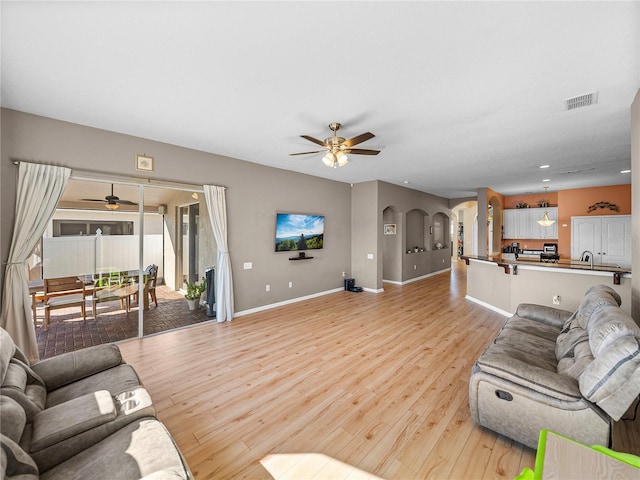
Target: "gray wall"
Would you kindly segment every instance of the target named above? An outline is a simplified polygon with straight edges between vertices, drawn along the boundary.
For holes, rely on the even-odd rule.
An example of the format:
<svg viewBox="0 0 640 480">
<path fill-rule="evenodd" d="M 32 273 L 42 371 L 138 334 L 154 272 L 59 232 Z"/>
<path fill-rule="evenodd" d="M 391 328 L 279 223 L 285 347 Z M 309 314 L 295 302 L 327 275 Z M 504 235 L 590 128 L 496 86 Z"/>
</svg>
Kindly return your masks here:
<svg viewBox="0 0 640 480">
<path fill-rule="evenodd" d="M 631 158 L 632 180 L 632 272 L 635 272 L 632 278 L 632 307 L 631 312 L 636 323 L 640 324 L 640 214 L 640 89 L 637 93 L 631 108 Z"/>
<path fill-rule="evenodd" d="M 451 214 L 448 199 L 380 181 L 373 181 L 352 185 L 352 274 L 357 284 L 371 290 L 379 291 L 383 289 L 383 279 L 398 282 L 402 282 L 450 267 L 451 249 L 447 248 L 439 251 L 433 250 L 433 244 L 429 232 L 429 223 L 425 226 L 426 240 L 419 245 L 425 247 L 427 251 L 418 253 L 406 254 L 406 246 L 407 229 L 412 227 L 407 225 L 407 213 L 414 210 L 422 211 L 431 223 L 435 214 L 443 212 L 450 220 Z M 384 235 L 383 223 L 396 223 L 396 236 Z M 398 260 L 399 263 L 390 262 L 386 255 Z M 373 254 L 373 259 L 368 259 L 368 254 Z M 386 221 L 395 217 L 395 222 Z"/>
<path fill-rule="evenodd" d="M 404 235 L 396 236 L 398 244 L 394 248 L 399 249 L 402 267 L 401 278 L 394 278 L 397 274 L 395 270 L 388 274 L 384 272 L 384 279 L 403 282 L 451 267 L 450 233 L 451 212 L 448 199 L 380 181 L 378 206 L 380 212 L 391 206 L 401 219 L 398 228 L 404 228 Z M 415 210 L 424 213 L 425 224 L 423 229 L 419 228 L 425 238 L 418 246 L 426 248 L 424 252 L 407 254 L 405 250 L 416 245 L 406 245 L 407 230 L 417 226 L 411 226 L 407 220 L 407 213 Z M 435 250 L 433 236 L 428 228 L 433 225 L 435 214 L 444 214 L 447 218 L 443 243 L 447 248 L 440 250 Z M 380 288 L 382 287 L 383 271 L 379 274 Z M 377 231 L 383 236 L 383 230 L 380 224 Z"/>
<path fill-rule="evenodd" d="M 17 168 L 9 162 L 14 159 L 59 165 L 82 170 L 193 184 L 213 184 L 227 187 L 228 238 L 233 270 L 236 312 L 337 288 L 343 285 L 342 271 L 349 272 L 351 261 L 351 194 L 349 184 L 327 180 L 144 139 L 55 120 L 6 109 L 1 109 L 1 121 L 0 184 L 1 188 L 0 257 L 4 263 L 8 256 L 13 226 L 16 188 Z M 326 218 L 324 249 L 314 253 L 314 260 L 288 261 L 289 253 L 274 253 L 275 221 L 276 212 L 309 213 L 324 214 Z M 134 156 L 143 153 L 155 157 L 155 173 L 143 177 L 134 168 Z M 243 262 L 253 262 L 252 270 L 243 270 Z M 265 284 L 270 284 L 271 292 L 265 292 Z"/>
<path fill-rule="evenodd" d="M 352 264 L 351 277 L 356 279 L 356 284 L 370 290 L 380 290 L 382 286 L 382 263 L 381 259 L 382 229 L 382 210 L 377 209 L 378 201 L 378 181 L 371 181 L 352 185 L 351 212 L 352 221 L 351 228 L 352 233 L 351 256 Z M 380 281 L 378 281 L 378 273 L 380 273 Z M 367 257 L 373 255 L 372 260 Z"/>
</svg>

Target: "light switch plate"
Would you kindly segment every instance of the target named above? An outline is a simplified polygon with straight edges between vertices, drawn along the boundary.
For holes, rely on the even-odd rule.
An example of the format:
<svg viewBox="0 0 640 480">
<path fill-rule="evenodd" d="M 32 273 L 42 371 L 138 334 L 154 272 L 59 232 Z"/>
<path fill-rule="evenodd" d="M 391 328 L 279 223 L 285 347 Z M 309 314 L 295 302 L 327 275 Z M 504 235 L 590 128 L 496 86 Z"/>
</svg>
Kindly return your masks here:
<svg viewBox="0 0 640 480">
<path fill-rule="evenodd" d="M 244 268 L 245 270 L 252 269 L 252 262 L 244 262 Z"/>
</svg>

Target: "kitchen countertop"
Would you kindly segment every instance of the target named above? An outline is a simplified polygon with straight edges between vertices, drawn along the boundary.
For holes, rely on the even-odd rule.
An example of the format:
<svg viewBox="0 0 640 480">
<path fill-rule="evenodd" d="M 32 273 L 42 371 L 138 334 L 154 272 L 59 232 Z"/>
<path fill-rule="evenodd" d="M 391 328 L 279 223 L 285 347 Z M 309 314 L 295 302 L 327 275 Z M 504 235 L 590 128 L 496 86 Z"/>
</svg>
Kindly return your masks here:
<svg viewBox="0 0 640 480">
<path fill-rule="evenodd" d="M 566 259 L 561 259 L 556 263 L 549 263 L 530 258 L 520 258 L 516 260 L 510 259 L 503 259 L 501 255 L 493 256 L 478 256 L 467 255 L 459 257 L 468 264 L 468 259 L 472 259 L 495 263 L 500 266 L 510 265 L 529 266 L 533 266 L 547 268 L 565 269 L 574 270 L 585 270 L 616 273 L 623 274 L 630 274 L 632 269 L 620 267 L 615 265 L 599 264 L 594 264 L 592 268 L 589 263 L 576 260 Z"/>
</svg>

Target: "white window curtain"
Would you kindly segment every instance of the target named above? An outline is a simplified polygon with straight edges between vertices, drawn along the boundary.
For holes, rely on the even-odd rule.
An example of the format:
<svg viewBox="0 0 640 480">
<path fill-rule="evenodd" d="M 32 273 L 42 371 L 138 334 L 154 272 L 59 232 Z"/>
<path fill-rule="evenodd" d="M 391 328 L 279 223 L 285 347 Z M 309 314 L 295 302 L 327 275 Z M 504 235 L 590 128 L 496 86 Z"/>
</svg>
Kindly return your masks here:
<svg viewBox="0 0 640 480">
<path fill-rule="evenodd" d="M 218 322 L 231 321 L 234 313 L 233 288 L 231 265 L 227 239 L 227 222 L 225 192 L 225 188 L 217 186 L 204 185 L 204 192 L 214 236 L 218 247 L 215 285 L 216 305 L 216 318 Z"/>
<path fill-rule="evenodd" d="M 41 237 L 49 221 L 53 215 L 71 174 L 70 168 L 21 162 L 19 166 L 14 227 L 10 251 L 5 271 L 0 324 L 9 334 L 15 343 L 23 352 L 31 362 L 37 361 L 39 357 L 32 314 L 26 266 L 26 260 Z"/>
</svg>

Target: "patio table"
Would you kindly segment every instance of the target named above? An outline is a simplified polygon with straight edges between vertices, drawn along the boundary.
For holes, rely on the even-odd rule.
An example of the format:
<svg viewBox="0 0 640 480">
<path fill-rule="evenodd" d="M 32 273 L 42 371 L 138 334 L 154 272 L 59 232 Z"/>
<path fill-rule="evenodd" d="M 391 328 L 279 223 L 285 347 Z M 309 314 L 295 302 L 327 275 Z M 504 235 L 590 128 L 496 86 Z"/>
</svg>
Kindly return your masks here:
<svg viewBox="0 0 640 480">
<path fill-rule="evenodd" d="M 95 310 L 95 304 L 98 303 L 113 300 L 120 300 L 125 302 L 127 314 L 130 310 L 130 300 L 131 296 L 137 294 L 139 289 L 139 283 L 131 280 L 139 277 L 138 271 L 128 271 L 127 276 L 123 281 L 113 285 L 99 286 L 95 283 L 95 278 L 91 275 L 84 275 L 84 281 L 93 283 L 94 297 L 93 304 Z M 143 297 L 143 310 L 149 310 L 148 292 L 144 274 L 143 274 L 143 284 L 144 288 Z"/>
</svg>

